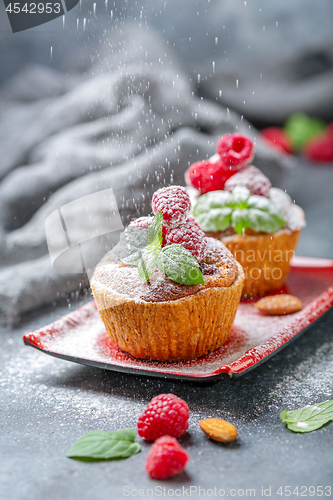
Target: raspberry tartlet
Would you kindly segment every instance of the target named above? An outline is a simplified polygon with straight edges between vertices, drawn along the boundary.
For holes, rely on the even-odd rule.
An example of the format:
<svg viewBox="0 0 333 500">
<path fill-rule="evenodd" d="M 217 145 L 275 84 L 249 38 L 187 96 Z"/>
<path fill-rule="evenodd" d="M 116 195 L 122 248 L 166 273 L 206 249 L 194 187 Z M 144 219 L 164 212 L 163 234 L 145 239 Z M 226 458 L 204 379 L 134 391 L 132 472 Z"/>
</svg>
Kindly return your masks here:
<svg viewBox="0 0 333 500">
<path fill-rule="evenodd" d="M 212 238 L 208 239 L 190 214 L 191 203 L 186 189 L 177 185 L 159 189 L 153 196 L 153 216 L 134 220 L 121 235 L 119 243 L 105 255 L 95 270 L 91 286 L 100 314 L 110 338 L 124 351 L 137 358 L 168 362 L 192 360 L 212 352 L 225 343 L 230 332 L 241 296 L 244 279 L 243 269 L 222 242 Z"/>
<path fill-rule="evenodd" d="M 282 190 L 272 187 L 268 178 L 251 163 L 254 149 L 251 139 L 239 134 L 223 136 L 218 142 L 216 155 L 207 161 L 215 166 L 209 169 L 214 173 L 208 181 L 204 173 L 202 177 L 204 187 L 202 191 L 197 167 L 191 166 L 185 174 L 186 183 L 191 187 L 194 200 L 193 215 L 207 237 L 212 237 L 224 243 L 244 269 L 245 279 L 242 297 L 251 297 L 264 294 L 279 288 L 284 284 L 290 269 L 290 259 L 294 254 L 300 234 L 305 224 L 305 218 L 303 210 L 292 202 L 291 198 Z"/>
</svg>

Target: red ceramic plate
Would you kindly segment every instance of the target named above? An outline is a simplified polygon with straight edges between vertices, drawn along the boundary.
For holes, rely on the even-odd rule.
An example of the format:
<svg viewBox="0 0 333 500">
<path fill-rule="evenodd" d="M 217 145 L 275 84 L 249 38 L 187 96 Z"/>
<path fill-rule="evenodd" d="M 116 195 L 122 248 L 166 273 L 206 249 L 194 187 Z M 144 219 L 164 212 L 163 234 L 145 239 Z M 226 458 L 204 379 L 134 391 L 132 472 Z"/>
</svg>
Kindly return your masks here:
<svg viewBox="0 0 333 500">
<path fill-rule="evenodd" d="M 95 366 L 109 370 L 168 378 L 177 378 L 195 380 L 202 380 L 242 375 L 265 361 L 285 346 L 297 336 L 304 332 L 307 328 L 333 305 L 333 260 L 301 257 L 296 257 L 292 264 L 291 272 L 285 286 L 276 293 L 290 293 L 300 298 L 304 306 L 300 312 L 284 316 L 264 316 L 254 308 L 253 304 L 257 299 L 242 301 L 239 306 L 233 327 L 227 342 L 215 352 L 194 361 L 177 363 L 163 363 L 136 359 L 120 350 L 109 338 L 101 321 L 94 301 L 61 318 L 52 324 L 24 336 L 24 343 L 53 356 L 86 365 Z"/>
</svg>

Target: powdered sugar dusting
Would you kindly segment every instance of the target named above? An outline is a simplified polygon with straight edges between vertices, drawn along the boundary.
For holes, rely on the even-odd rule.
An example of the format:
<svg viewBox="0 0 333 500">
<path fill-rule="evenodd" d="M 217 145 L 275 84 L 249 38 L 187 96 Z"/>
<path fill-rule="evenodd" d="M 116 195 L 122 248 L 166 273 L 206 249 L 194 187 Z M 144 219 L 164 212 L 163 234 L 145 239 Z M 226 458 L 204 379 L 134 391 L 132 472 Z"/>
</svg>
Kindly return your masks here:
<svg viewBox="0 0 333 500">
<path fill-rule="evenodd" d="M 272 202 L 279 208 L 283 215 L 286 221 L 286 225 L 291 231 L 295 231 L 303 229 L 306 225 L 304 211 L 297 205 L 295 205 L 289 195 L 280 189 L 278 188 L 271 188 L 270 191 L 269 196 Z"/>
<path fill-rule="evenodd" d="M 17 414 L 24 419 L 26 434 L 30 433 L 32 428 L 37 428 L 40 420 L 47 419 L 50 424 L 49 431 L 50 435 L 71 427 L 74 421 L 78 438 L 86 430 L 93 428 L 109 430 L 122 428 L 131 426 L 135 427 L 137 419 L 144 405 L 138 404 L 137 409 L 133 411 L 132 402 L 120 396 L 114 395 L 112 399 L 112 406 L 103 391 L 96 391 L 82 376 L 82 367 L 49 356 L 45 356 L 34 350 L 28 349 L 19 342 L 15 347 L 10 356 L 3 357 L 3 364 L 1 372 L 0 385 L 2 392 L 8 394 L 6 401 L 10 401 L 12 414 L 17 410 Z M 92 348 L 87 335 L 93 328 L 93 316 L 96 321 L 96 315 L 83 314 L 84 320 L 79 324 L 75 321 L 58 323 L 58 338 L 60 350 L 64 348 L 67 340 L 70 345 L 78 347 L 78 341 L 81 345 L 80 354 L 91 354 Z M 51 342 L 52 334 L 50 328 L 44 337 L 46 346 Z M 81 340 L 77 337 L 73 339 L 72 330 L 79 334 L 81 328 Z M 77 391 L 80 386 L 84 387 L 85 392 Z M 23 404 L 30 405 L 29 409 L 25 407 L 23 412 Z M 65 448 L 72 444 L 67 441 Z M 71 438 L 75 442 L 75 433 Z"/>
<path fill-rule="evenodd" d="M 252 165 L 237 173 L 228 179 L 225 184 L 225 190 L 232 192 L 234 188 L 238 185 L 242 185 L 246 187 L 250 191 L 252 195 L 259 195 L 263 196 L 268 197 L 270 192 L 271 184 L 270 180 L 258 169 Z"/>
</svg>

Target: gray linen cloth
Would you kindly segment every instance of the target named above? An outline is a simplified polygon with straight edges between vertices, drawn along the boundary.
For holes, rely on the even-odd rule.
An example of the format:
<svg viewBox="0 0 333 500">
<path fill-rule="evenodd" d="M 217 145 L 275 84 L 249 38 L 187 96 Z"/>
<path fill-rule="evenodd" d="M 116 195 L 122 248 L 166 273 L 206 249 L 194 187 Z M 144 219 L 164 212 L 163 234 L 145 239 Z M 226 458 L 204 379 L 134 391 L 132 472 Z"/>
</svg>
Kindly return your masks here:
<svg viewBox="0 0 333 500">
<path fill-rule="evenodd" d="M 0 94 L 0 315 L 1 321 L 16 322 L 21 314 L 72 292 L 77 293 L 88 284 L 85 273 L 60 274 L 53 269 L 49 258 L 45 234 L 45 222 L 48 216 L 69 202 L 112 187 L 124 226 L 131 218 L 150 213 L 150 196 L 160 186 L 172 184 L 184 184 L 184 171 L 193 162 L 213 155 L 218 137 L 224 133 L 239 131 L 256 138 L 256 131 L 244 120 L 217 104 L 197 97 L 176 56 L 157 35 L 133 24 L 112 31 L 102 56 L 87 74 L 67 76 L 44 67 L 28 67 L 3 88 Z M 257 140 L 255 164 L 270 176 L 275 185 L 280 185 L 289 167 L 285 160 Z M 97 247 L 104 252 L 118 240 L 119 231 L 102 238 Z M 92 239 L 85 250 L 89 264 L 102 256 L 93 252 L 95 244 Z"/>
</svg>

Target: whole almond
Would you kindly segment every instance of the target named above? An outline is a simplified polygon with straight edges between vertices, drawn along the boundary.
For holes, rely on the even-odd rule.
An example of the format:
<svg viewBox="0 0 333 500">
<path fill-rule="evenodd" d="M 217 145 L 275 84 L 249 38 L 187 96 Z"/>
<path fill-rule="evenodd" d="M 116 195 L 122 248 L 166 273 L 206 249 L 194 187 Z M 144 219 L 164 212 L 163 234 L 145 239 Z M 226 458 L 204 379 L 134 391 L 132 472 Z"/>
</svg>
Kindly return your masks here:
<svg viewBox="0 0 333 500">
<path fill-rule="evenodd" d="M 203 420 L 199 421 L 199 425 L 204 432 L 207 436 L 216 441 L 223 442 L 227 442 L 232 441 L 236 439 L 238 434 L 237 430 L 234 425 L 224 420 L 215 418 L 210 418 Z"/>
<path fill-rule="evenodd" d="M 268 296 L 263 298 L 256 302 L 253 306 L 266 314 L 271 315 L 282 315 L 289 314 L 297 312 L 302 309 L 302 302 L 296 297 L 292 295 L 284 294 L 278 294 L 280 295 Z"/>
</svg>

